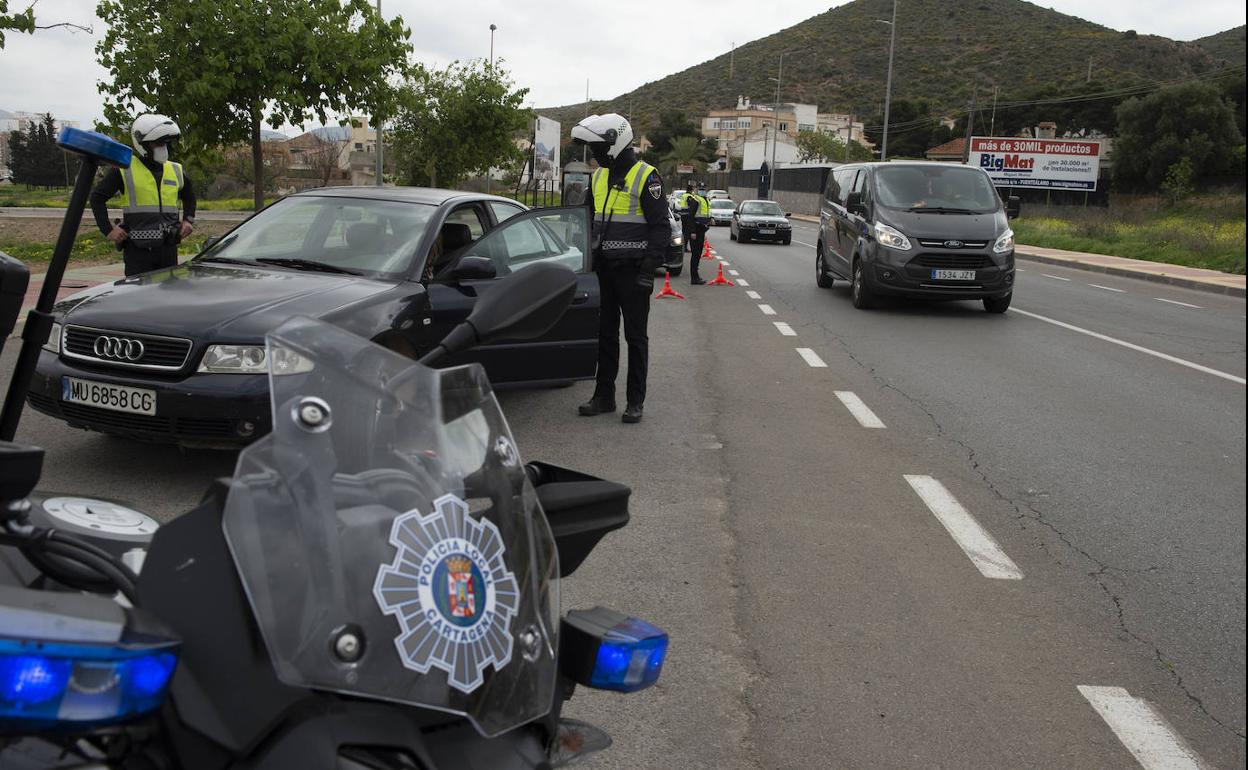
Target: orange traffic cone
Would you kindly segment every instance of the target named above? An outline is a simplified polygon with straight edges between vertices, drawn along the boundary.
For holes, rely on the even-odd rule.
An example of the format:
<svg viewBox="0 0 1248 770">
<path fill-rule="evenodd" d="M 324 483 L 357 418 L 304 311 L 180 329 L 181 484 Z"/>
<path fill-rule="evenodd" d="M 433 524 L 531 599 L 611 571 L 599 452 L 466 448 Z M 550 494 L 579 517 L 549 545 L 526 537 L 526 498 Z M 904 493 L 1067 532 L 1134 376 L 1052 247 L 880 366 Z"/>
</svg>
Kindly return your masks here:
<svg viewBox="0 0 1248 770">
<path fill-rule="evenodd" d="M 711 253 L 709 241 L 704 239 L 704 246 L 702 254 L 700 259 L 707 260 L 713 260 L 714 258 Z"/>
<path fill-rule="evenodd" d="M 712 286 L 717 285 L 735 286 L 735 284 L 726 278 L 723 271 L 724 270 L 722 261 L 719 265 L 717 276 L 707 284 Z"/>
<path fill-rule="evenodd" d="M 670 297 L 680 299 L 685 299 L 684 295 L 677 292 L 673 289 L 670 283 L 670 272 L 665 274 L 665 282 L 660 292 L 656 295 L 655 299 Z"/>
</svg>

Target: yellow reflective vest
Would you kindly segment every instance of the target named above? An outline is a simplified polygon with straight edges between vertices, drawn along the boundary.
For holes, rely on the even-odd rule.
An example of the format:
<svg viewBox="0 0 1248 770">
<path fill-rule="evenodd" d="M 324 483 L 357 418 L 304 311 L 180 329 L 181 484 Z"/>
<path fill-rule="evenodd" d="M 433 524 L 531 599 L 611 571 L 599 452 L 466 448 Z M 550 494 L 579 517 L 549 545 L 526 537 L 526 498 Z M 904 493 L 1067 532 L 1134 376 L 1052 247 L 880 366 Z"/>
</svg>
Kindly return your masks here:
<svg viewBox="0 0 1248 770">
<path fill-rule="evenodd" d="M 125 201 L 123 208 L 123 223 L 128 229 L 130 241 L 138 247 L 150 249 L 176 242 L 166 234 L 180 223 L 180 194 L 184 184 L 183 168 L 180 164 L 170 161 L 163 162 L 161 179 L 157 179 L 136 154 L 131 157 L 130 165 L 121 171 Z"/>
<path fill-rule="evenodd" d="M 594 205 L 593 231 L 600 255 L 607 262 L 642 259 L 649 246 L 648 239 L 649 228 L 641 204 L 641 199 L 647 180 L 656 170 L 648 164 L 638 160 L 626 174 L 621 186 L 611 187 L 609 183 L 609 170 L 601 167 L 594 171 L 591 181 Z"/>
</svg>

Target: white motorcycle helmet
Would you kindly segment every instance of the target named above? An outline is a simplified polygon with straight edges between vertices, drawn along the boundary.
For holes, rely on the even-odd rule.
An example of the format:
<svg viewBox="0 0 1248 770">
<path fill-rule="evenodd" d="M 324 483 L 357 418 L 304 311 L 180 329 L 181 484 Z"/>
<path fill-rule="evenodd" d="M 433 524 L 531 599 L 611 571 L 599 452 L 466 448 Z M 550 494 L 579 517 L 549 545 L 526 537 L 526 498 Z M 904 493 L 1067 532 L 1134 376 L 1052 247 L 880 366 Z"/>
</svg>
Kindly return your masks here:
<svg viewBox="0 0 1248 770">
<path fill-rule="evenodd" d="M 170 117 L 158 114 L 147 113 L 139 116 L 133 123 L 131 128 L 132 146 L 141 158 L 149 158 L 162 163 L 168 159 L 167 145 L 182 135 L 178 126 Z M 151 145 L 161 144 L 167 146 L 162 154 L 166 157 L 156 157 Z"/>
<path fill-rule="evenodd" d="M 590 115 L 571 128 L 571 140 L 591 145 L 606 145 L 606 156 L 613 160 L 633 143 L 634 134 L 629 121 L 619 114 L 611 113 L 604 115 Z"/>
</svg>

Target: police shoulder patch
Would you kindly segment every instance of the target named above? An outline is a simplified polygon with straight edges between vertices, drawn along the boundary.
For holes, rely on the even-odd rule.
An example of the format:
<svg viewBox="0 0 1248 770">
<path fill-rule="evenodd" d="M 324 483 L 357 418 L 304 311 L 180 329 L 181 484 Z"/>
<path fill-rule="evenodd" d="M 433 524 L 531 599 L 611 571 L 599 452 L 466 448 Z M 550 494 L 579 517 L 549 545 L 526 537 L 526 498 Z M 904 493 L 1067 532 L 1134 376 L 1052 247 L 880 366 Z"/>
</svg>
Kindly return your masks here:
<svg viewBox="0 0 1248 770">
<path fill-rule="evenodd" d="M 656 199 L 662 198 L 662 185 L 660 181 L 651 181 L 647 188 L 649 193 Z"/>
</svg>

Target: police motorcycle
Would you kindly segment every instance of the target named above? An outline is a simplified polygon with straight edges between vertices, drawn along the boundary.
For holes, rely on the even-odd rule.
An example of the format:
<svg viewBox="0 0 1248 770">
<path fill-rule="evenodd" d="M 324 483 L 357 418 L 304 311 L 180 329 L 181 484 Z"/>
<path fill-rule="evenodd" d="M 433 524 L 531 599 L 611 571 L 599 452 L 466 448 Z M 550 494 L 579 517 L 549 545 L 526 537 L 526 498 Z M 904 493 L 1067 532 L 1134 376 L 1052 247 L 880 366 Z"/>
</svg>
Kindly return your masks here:
<svg viewBox="0 0 1248 770">
<path fill-rule="evenodd" d="M 42 525 L 29 499 L 41 473 L 43 450 L 0 440 L 0 768 L 323 768 L 327 770 L 558 767 L 611 744 L 607 733 L 560 713 L 577 686 L 625 692 L 646 688 L 660 677 L 668 635 L 648 623 L 604 607 L 560 613 L 558 580 L 574 572 L 606 533 L 627 524 L 628 487 L 546 463 L 523 463 L 481 367 L 430 368 L 445 355 L 498 339 L 537 337 L 558 320 L 574 294 L 575 277 L 563 267 L 538 264 L 507 276 L 438 347 L 416 363 L 333 326 L 307 318 L 293 318 L 267 336 L 274 431 L 240 452 L 234 477 L 216 481 L 196 508 L 159 527 L 143 546 Z M 59 140 L 86 157 L 54 259 L 66 258 L 98 159 L 124 163 L 122 147 L 89 132 L 64 129 Z M 9 289 L 25 278 L 1 260 L 0 328 L 7 335 L 16 314 Z M 48 304 L 30 314 L 22 347 L 44 343 Z M 47 276 L 59 283 L 63 262 Z"/>
</svg>

